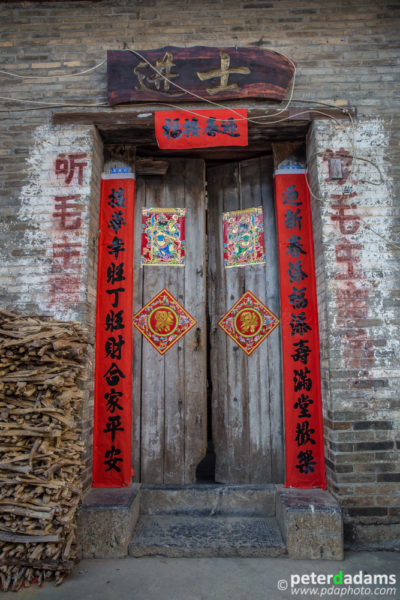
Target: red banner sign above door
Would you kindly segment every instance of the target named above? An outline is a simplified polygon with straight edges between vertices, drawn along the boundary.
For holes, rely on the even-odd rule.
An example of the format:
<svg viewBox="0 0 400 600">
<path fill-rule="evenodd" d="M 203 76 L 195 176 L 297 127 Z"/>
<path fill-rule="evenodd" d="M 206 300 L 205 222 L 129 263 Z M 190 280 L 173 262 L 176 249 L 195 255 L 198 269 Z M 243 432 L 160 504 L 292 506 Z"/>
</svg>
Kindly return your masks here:
<svg viewBox="0 0 400 600">
<path fill-rule="evenodd" d="M 155 111 L 155 132 L 158 145 L 160 149 L 179 149 L 213 147 L 230 146 L 248 146 L 247 109 L 237 109 L 233 111 L 228 109 L 215 109 L 199 110 L 193 111 L 180 110 L 172 111 Z"/>
<path fill-rule="evenodd" d="M 204 99 L 223 100 L 239 98 L 264 98 L 276 100 L 283 100 L 294 72 L 294 64 L 287 58 L 275 52 L 258 48 L 222 48 L 199 46 L 184 48 L 169 46 L 163 48 L 142 51 L 130 50 L 107 51 L 108 101 L 110 105 L 146 101 L 157 101 L 164 102 L 168 99 L 174 102 Z"/>
</svg>

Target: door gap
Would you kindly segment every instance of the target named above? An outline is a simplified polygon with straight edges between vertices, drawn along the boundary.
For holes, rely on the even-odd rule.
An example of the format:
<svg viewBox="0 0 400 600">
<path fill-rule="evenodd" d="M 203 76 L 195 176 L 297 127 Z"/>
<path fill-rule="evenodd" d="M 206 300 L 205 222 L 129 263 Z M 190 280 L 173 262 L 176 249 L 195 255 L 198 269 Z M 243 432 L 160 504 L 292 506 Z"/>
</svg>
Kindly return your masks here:
<svg viewBox="0 0 400 600">
<path fill-rule="evenodd" d="M 201 484 L 208 484 L 215 483 L 215 472 L 216 458 L 213 439 L 212 428 L 212 390 L 210 352 L 211 348 L 210 340 L 211 338 L 211 322 L 208 295 L 208 233 L 206 224 L 206 263 L 205 267 L 206 287 L 206 322 L 207 330 L 206 334 L 207 346 L 206 357 L 207 355 L 207 443 L 205 456 L 198 465 L 196 471 L 196 483 Z M 207 206 L 207 193 L 206 195 L 206 208 Z M 206 217 L 206 223 L 209 221 Z"/>
</svg>

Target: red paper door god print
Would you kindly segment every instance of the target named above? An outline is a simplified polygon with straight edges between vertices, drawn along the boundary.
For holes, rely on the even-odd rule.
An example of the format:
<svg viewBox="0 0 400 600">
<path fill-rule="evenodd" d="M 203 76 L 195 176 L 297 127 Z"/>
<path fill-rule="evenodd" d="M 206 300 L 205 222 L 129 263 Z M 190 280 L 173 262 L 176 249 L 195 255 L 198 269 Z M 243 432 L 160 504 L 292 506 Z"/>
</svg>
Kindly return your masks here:
<svg viewBox="0 0 400 600">
<path fill-rule="evenodd" d="M 144 208 L 142 211 L 142 231 L 141 254 L 141 265 L 185 266 L 185 209 L 181 208 L 173 209 L 149 208 Z"/>
<path fill-rule="evenodd" d="M 288 172 L 283 170 L 275 173 L 275 188 L 280 279 L 282 340 L 284 379 L 284 397 L 286 460 L 286 487 L 291 486 L 301 488 L 326 487 L 324 456 L 320 374 L 318 320 L 312 226 L 309 191 L 305 171 Z"/>
<path fill-rule="evenodd" d="M 218 324 L 237 345 L 248 355 L 252 354 L 257 347 L 262 343 L 279 324 L 279 320 L 251 291 L 246 291 L 242 296 L 218 323 Z"/>
<path fill-rule="evenodd" d="M 265 264 L 265 254 L 264 231 L 263 215 L 262 206 L 250 209 L 240 210 L 223 213 L 224 266 L 227 268 L 252 265 L 257 264 Z"/>
<path fill-rule="evenodd" d="M 163 355 L 197 323 L 197 322 L 166 289 L 163 289 L 139 311 L 133 316 L 133 324 L 159 353 Z"/>
</svg>

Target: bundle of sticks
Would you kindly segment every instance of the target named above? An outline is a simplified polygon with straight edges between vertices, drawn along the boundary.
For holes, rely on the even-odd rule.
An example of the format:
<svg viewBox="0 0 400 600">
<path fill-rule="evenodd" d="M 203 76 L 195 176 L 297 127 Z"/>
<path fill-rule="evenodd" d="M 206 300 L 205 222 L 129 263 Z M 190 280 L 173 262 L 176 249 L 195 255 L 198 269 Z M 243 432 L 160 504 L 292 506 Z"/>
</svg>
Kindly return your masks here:
<svg viewBox="0 0 400 600">
<path fill-rule="evenodd" d="M 0 590 L 18 590 L 22 585 L 53 579 L 58 583 L 71 571 L 76 559 L 75 537 L 77 508 L 80 501 L 83 445 L 81 439 L 83 384 L 87 351 L 87 330 L 77 323 L 66 323 L 48 318 L 14 314 L 0 310 Z"/>
</svg>

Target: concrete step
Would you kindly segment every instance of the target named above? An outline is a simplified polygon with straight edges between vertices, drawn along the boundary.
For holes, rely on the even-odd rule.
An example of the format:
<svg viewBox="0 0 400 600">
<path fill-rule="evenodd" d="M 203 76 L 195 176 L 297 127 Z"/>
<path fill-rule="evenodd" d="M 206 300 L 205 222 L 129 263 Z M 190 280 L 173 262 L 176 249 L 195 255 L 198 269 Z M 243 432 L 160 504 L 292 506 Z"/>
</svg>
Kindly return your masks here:
<svg viewBox="0 0 400 600">
<path fill-rule="evenodd" d="M 197 485 L 156 485 L 142 484 L 141 490 L 140 509 L 141 515 L 179 515 L 194 516 L 267 517 L 275 516 L 275 506 L 276 490 L 274 485 L 229 485 L 219 484 Z"/>
<path fill-rule="evenodd" d="M 285 553 L 286 549 L 277 523 L 274 518 L 242 517 L 219 517 L 162 515 L 158 516 L 142 516 L 139 520 L 132 540 L 129 545 L 128 550 L 129 555 L 135 557 L 158 555 L 174 558 L 181 557 L 269 557 L 278 556 Z"/>
</svg>

